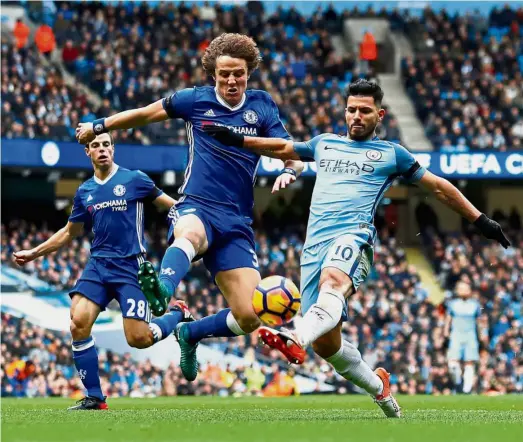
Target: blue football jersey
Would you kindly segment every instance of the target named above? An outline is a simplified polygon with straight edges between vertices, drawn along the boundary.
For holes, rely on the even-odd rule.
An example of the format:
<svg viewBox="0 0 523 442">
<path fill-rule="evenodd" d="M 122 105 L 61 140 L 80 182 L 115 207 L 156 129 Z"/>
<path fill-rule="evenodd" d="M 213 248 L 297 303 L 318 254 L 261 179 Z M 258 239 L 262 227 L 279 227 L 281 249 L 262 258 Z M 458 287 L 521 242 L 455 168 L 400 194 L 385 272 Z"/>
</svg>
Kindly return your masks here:
<svg viewBox="0 0 523 442">
<path fill-rule="evenodd" d="M 317 173 L 311 204 L 305 248 L 347 234 L 353 234 L 361 237 L 371 245 L 374 243 L 377 234 L 373 222 L 377 206 L 394 179 L 401 176 L 412 182 L 420 180 L 425 172 L 406 147 L 376 138 L 368 141 L 358 141 L 332 134 L 321 134 L 308 142 L 294 142 L 295 152 L 305 161 L 316 161 Z"/>
<path fill-rule="evenodd" d="M 83 223 L 86 230 L 92 228 L 94 237 L 91 247 L 91 256 L 107 258 L 123 258 L 145 253 L 144 240 L 144 202 L 156 199 L 162 192 L 147 175 L 140 171 L 133 171 L 120 167 L 115 164 L 111 173 L 103 182 L 95 176 L 84 182 L 78 189 L 74 198 L 73 209 L 68 221 L 75 223 Z"/>
<path fill-rule="evenodd" d="M 221 98 L 212 86 L 181 89 L 163 100 L 163 107 L 171 118 L 182 118 L 186 123 L 189 145 L 189 157 L 184 182 L 179 191 L 183 198 L 189 196 L 213 207 L 219 208 L 251 218 L 254 203 L 253 188 L 260 156 L 246 150 L 224 145 L 204 132 L 202 127 L 206 124 L 214 124 L 226 126 L 238 133 L 249 136 L 291 138 L 279 118 L 278 108 L 268 93 L 260 90 L 247 90 L 238 106 L 231 107 Z"/>
</svg>

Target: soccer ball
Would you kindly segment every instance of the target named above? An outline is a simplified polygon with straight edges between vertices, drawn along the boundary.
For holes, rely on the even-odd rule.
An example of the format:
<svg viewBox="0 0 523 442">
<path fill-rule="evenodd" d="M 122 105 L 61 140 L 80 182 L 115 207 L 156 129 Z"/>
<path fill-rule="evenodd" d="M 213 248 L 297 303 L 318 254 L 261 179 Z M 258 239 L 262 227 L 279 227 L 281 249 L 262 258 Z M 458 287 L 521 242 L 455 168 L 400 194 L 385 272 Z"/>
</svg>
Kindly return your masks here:
<svg viewBox="0 0 523 442">
<path fill-rule="evenodd" d="M 295 284 L 289 279 L 279 276 L 271 276 L 262 280 L 255 290 L 253 297 L 253 307 L 256 313 L 262 322 L 270 326 L 280 326 L 291 321 L 293 317 L 297 314 L 301 304 L 301 296 L 299 291 Z"/>
</svg>

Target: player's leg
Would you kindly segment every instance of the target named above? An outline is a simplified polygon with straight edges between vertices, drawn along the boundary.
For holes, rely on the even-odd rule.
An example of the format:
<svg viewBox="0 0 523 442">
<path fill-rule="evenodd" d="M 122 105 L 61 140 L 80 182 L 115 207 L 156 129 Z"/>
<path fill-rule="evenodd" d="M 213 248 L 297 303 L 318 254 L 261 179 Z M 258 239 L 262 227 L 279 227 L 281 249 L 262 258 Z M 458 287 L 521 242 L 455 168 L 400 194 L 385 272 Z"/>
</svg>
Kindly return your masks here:
<svg viewBox="0 0 523 442">
<path fill-rule="evenodd" d="M 143 349 L 151 346 L 172 334 L 176 327 L 181 322 L 194 320 L 187 306 L 181 301 L 176 301 L 167 313 L 160 317 L 151 320 L 152 317 L 149 305 L 145 296 L 136 283 L 136 274 L 134 268 L 128 276 L 131 280 L 127 283 L 119 283 L 111 284 L 111 288 L 114 292 L 117 300 L 119 302 L 124 320 L 124 332 L 128 343 L 131 347 Z M 124 277 L 124 268 L 118 277 Z"/>
<path fill-rule="evenodd" d="M 228 303 L 230 307 L 215 314 L 190 323 L 180 325 L 177 329 L 176 333 L 181 349 L 181 360 L 180 364 L 182 372 L 187 380 L 194 380 L 197 375 L 198 366 L 196 355 L 196 348 L 200 340 L 209 337 L 232 337 L 249 333 L 256 329 L 260 324 L 259 319 L 252 308 L 252 297 L 255 289 L 261 279 L 258 270 L 258 263 L 254 248 L 253 230 L 242 222 L 232 223 L 230 235 L 222 235 L 219 242 L 213 244 L 212 252 L 208 252 L 204 259 L 206 265 Z"/>
<path fill-rule="evenodd" d="M 192 342 L 197 342 L 206 337 L 229 337 L 251 333 L 260 326 L 260 321 L 252 306 L 252 297 L 255 289 L 261 280 L 258 268 L 258 262 L 255 251 L 254 237 L 251 227 L 241 222 L 233 221 L 230 226 L 231 231 L 227 234 L 222 235 L 213 245 L 212 253 L 208 253 L 203 259 L 207 267 L 228 303 L 229 307 L 213 315 L 183 326 L 187 330 L 187 334 Z"/>
<path fill-rule="evenodd" d="M 464 357 L 465 362 L 464 362 L 463 385 L 463 393 L 469 394 L 471 393 L 476 381 L 476 375 L 475 370 L 476 364 L 479 360 L 479 342 L 475 336 L 471 336 L 469 340 L 467 340 L 467 344 L 465 348 Z"/>
<path fill-rule="evenodd" d="M 363 359 L 358 349 L 351 343 L 342 339 L 341 328 L 341 321 L 336 327 L 314 341 L 312 346 L 316 354 L 317 354 L 331 364 L 338 374 L 366 391 L 374 397 L 383 393 L 384 384 L 382 380 Z"/>
<path fill-rule="evenodd" d="M 198 370 L 198 364 L 196 354 L 196 349 L 200 340 L 211 337 L 233 337 L 248 334 L 258 328 L 260 322 L 252 307 L 252 295 L 260 280 L 260 276 L 257 270 L 250 268 L 240 268 L 219 272 L 215 279 L 222 293 L 226 299 L 230 307 L 222 310 L 215 314 L 192 322 L 181 324 L 176 328 L 176 334 L 181 350 L 181 356 L 180 367 L 185 378 L 190 381 L 196 378 Z"/>
<path fill-rule="evenodd" d="M 304 251 L 301 262 L 302 266 L 302 313 L 305 312 L 302 320 L 298 322 L 292 335 L 299 347 L 305 348 L 317 339 L 335 328 L 339 323 L 345 311 L 345 300 L 359 285 L 366 277 L 372 261 L 371 251 L 362 248 L 368 246 L 362 239 L 353 235 L 345 235 L 333 241 L 323 243 Z M 321 265 L 321 274 L 316 286 L 318 269 Z M 289 353 L 298 353 L 297 348 L 292 348 Z M 284 353 L 289 352 L 284 346 L 280 345 Z M 297 363 L 304 362 L 299 356 Z M 289 362 L 297 362 L 291 358 Z"/>
<path fill-rule="evenodd" d="M 138 273 L 139 283 L 155 315 L 160 316 L 166 311 L 169 302 L 180 282 L 189 270 L 191 262 L 196 255 L 205 253 L 208 247 L 208 233 L 202 220 L 195 213 L 195 209 L 183 209 L 177 210 L 172 209 L 172 216 L 170 212 L 171 225 L 168 238 L 173 240 L 164 255 L 161 265 L 160 276 L 157 275 L 151 263 L 147 261 L 142 264 Z M 183 214 L 184 210 L 193 210 L 188 214 Z"/>
<path fill-rule="evenodd" d="M 452 381 L 454 385 L 454 391 L 458 391 L 462 384 L 462 370 L 461 361 L 463 353 L 463 345 L 455 336 L 451 336 L 448 350 L 447 355 L 449 374 Z"/>
<path fill-rule="evenodd" d="M 83 384 L 87 391 L 87 397 L 78 402 L 76 406 L 70 407 L 69 410 L 85 410 L 108 409 L 101 387 L 99 376 L 98 354 L 95 345 L 94 339 L 91 334 L 92 327 L 102 308 L 94 301 L 86 297 L 85 293 L 91 293 L 87 295 L 96 299 L 105 297 L 105 292 L 102 286 L 93 282 L 80 280 L 77 286 L 84 292 L 82 293 L 72 292 L 72 303 L 70 311 L 70 329 L 72 337 L 72 341 L 73 359 L 78 373 Z"/>
</svg>

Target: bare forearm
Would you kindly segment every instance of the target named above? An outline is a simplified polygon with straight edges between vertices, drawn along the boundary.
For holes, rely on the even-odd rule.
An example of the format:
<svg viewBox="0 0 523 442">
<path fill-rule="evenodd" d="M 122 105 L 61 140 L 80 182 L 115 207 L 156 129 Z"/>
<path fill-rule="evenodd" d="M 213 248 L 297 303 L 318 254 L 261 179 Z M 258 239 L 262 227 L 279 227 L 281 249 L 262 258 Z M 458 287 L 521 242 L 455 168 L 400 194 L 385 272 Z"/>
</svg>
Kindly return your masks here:
<svg viewBox="0 0 523 442">
<path fill-rule="evenodd" d="M 161 103 L 161 101 L 158 101 L 147 106 L 118 113 L 105 119 L 105 126 L 107 130 L 129 129 L 144 126 L 149 124 L 166 120 L 168 116 Z"/>
<path fill-rule="evenodd" d="M 286 160 L 284 166 L 286 168 L 290 168 L 294 170 L 296 172 L 296 176 L 299 177 L 302 172 L 304 168 L 304 164 L 302 161 L 296 160 Z"/>
<path fill-rule="evenodd" d="M 299 156 L 294 152 L 293 141 L 280 138 L 266 138 L 250 137 L 246 136 L 244 139 L 244 143 L 243 147 L 252 151 L 260 155 L 285 160 L 299 160 Z"/>
<path fill-rule="evenodd" d="M 64 227 L 51 236 L 48 240 L 36 247 L 34 250 L 36 257 L 45 256 L 57 250 L 65 245 L 71 241 L 73 237 L 68 230 L 67 227 Z"/>
<path fill-rule="evenodd" d="M 434 192 L 437 199 L 461 215 L 469 221 L 474 222 L 481 214 L 481 213 L 458 189 L 445 179 L 439 179 L 438 187 Z"/>
</svg>

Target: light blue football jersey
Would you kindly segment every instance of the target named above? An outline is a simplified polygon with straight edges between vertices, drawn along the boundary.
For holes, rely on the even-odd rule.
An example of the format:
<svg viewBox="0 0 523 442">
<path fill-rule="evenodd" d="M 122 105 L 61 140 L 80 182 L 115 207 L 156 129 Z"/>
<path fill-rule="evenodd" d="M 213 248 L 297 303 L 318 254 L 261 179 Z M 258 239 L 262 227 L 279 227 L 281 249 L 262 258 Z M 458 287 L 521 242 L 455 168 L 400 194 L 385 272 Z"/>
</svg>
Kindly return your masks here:
<svg viewBox="0 0 523 442">
<path fill-rule="evenodd" d="M 358 141 L 332 134 L 322 134 L 306 142 L 294 142 L 294 149 L 303 161 L 315 161 L 317 168 L 316 180 L 310 210 L 305 248 L 347 234 L 359 235 L 372 246 L 376 239 L 376 231 L 373 222 L 377 207 L 384 194 L 396 178 L 401 176 L 411 183 L 421 179 L 426 170 L 418 163 L 410 152 L 403 146 L 376 138 L 368 141 Z"/>
<path fill-rule="evenodd" d="M 476 328 L 476 320 L 479 316 L 481 312 L 479 302 L 475 299 L 466 299 L 457 298 L 449 302 L 448 311 L 452 318 L 451 327 L 451 337 L 457 337 L 470 334 L 475 335 L 477 331 Z"/>
</svg>

